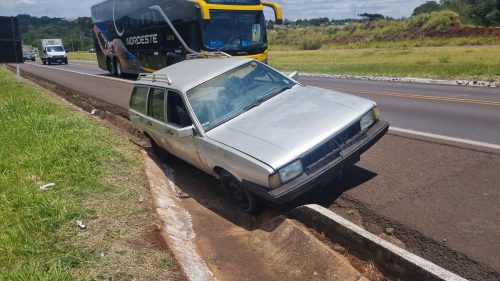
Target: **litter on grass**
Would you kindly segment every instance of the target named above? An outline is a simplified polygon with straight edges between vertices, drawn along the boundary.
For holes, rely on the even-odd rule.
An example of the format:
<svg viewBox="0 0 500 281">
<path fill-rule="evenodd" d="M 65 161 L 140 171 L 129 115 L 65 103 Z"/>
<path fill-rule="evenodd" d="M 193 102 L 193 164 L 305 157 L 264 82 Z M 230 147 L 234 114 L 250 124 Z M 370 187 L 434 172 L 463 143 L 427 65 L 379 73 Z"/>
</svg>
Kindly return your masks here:
<svg viewBox="0 0 500 281">
<path fill-rule="evenodd" d="M 55 188 L 55 183 L 50 183 L 40 186 L 40 189 L 44 191 L 47 191 L 52 189 Z"/>
<path fill-rule="evenodd" d="M 86 227 L 86 225 L 80 220 L 76 220 L 76 225 L 81 229 L 85 229 Z"/>
</svg>

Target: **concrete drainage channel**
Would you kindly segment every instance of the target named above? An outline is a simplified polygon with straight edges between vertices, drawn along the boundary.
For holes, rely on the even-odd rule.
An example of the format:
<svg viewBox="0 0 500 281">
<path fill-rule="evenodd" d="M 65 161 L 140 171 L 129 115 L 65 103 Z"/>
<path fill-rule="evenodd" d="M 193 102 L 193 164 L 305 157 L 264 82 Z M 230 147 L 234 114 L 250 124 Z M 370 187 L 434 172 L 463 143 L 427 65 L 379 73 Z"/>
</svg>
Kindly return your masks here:
<svg viewBox="0 0 500 281">
<path fill-rule="evenodd" d="M 235 226 L 220 216 L 218 211 L 212 211 L 197 200 L 189 199 L 185 201 L 179 195 L 185 191 L 175 183 L 172 171 L 154 156 L 143 153 L 157 213 L 163 222 L 163 235 L 189 280 L 302 280 L 306 279 L 323 280 L 466 280 L 459 276 L 390 243 L 374 235 L 346 220 L 327 209 L 316 205 L 305 205 L 294 209 L 287 214 L 263 214 L 257 218 L 250 218 L 254 225 Z M 84 110 L 106 121 L 123 132 L 138 145 L 144 146 L 144 139 L 125 118 L 126 111 L 110 104 L 96 100 L 81 93 L 60 86 L 27 73 L 21 73 L 24 77 L 55 93 Z M 222 221 L 221 227 L 210 232 L 229 232 L 225 239 L 233 239 L 219 247 L 206 247 L 208 237 L 196 237 L 194 229 L 202 231 L 203 227 L 194 227 L 192 221 L 212 220 Z M 344 255 L 333 249 L 319 239 L 318 234 L 339 245 L 362 264 L 375 266 L 375 274 L 368 274 Z M 224 257 L 234 265 L 229 271 L 224 270 Z M 248 276 L 244 276 L 238 266 L 244 269 Z M 203 245 L 199 240 L 206 241 Z M 223 246 L 234 247 L 230 249 Z"/>
</svg>

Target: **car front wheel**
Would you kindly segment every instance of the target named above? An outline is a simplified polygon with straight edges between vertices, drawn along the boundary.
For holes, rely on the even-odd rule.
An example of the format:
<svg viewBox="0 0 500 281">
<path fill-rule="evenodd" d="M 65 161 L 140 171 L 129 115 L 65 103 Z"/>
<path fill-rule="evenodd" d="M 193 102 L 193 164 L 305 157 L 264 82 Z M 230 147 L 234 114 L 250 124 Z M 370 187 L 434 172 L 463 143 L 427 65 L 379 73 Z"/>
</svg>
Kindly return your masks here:
<svg viewBox="0 0 500 281">
<path fill-rule="evenodd" d="M 225 171 L 220 172 L 220 182 L 225 196 L 228 201 L 235 206 L 245 212 L 250 213 L 254 213 L 260 209 L 260 203 L 257 197 L 253 194 L 244 188 L 241 182 L 232 175 Z"/>
</svg>

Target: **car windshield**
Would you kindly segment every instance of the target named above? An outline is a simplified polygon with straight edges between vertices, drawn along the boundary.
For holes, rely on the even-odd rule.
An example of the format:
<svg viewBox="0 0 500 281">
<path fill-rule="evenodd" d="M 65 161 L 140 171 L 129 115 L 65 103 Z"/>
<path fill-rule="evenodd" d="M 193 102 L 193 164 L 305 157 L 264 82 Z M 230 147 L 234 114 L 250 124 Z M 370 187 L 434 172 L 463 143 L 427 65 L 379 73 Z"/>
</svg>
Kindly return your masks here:
<svg viewBox="0 0 500 281">
<path fill-rule="evenodd" d="M 264 16 L 262 11 L 255 12 L 243 11 L 245 12 L 231 11 L 211 11 L 211 21 L 204 22 L 204 47 L 210 50 L 235 51 L 241 50 L 241 51 L 267 48 L 267 40 Z"/>
<path fill-rule="evenodd" d="M 62 46 L 49 46 L 48 48 L 47 46 L 47 51 L 50 52 L 64 52 L 64 50 Z"/>
<path fill-rule="evenodd" d="M 210 80 L 188 91 L 187 96 L 197 118 L 205 131 L 207 131 L 225 122 L 262 103 L 287 89 L 290 89 L 295 83 L 287 77 L 265 65 L 256 61 L 252 61 L 229 71 Z"/>
</svg>

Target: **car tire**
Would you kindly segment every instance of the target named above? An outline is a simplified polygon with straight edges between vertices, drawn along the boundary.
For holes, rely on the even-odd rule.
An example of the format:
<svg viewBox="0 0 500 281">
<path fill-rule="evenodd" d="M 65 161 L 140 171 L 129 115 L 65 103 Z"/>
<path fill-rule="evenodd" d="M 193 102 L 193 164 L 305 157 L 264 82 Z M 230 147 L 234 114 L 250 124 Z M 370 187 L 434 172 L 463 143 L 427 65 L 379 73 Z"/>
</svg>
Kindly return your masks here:
<svg viewBox="0 0 500 281">
<path fill-rule="evenodd" d="M 226 199 L 230 203 L 239 209 L 247 213 L 254 213 L 261 209 L 261 204 L 259 198 L 245 188 L 243 186 L 241 182 L 232 175 L 225 171 L 220 172 L 220 183 Z"/>
<path fill-rule="evenodd" d="M 42 61 L 43 65 L 46 65 L 46 61 Z"/>
</svg>

